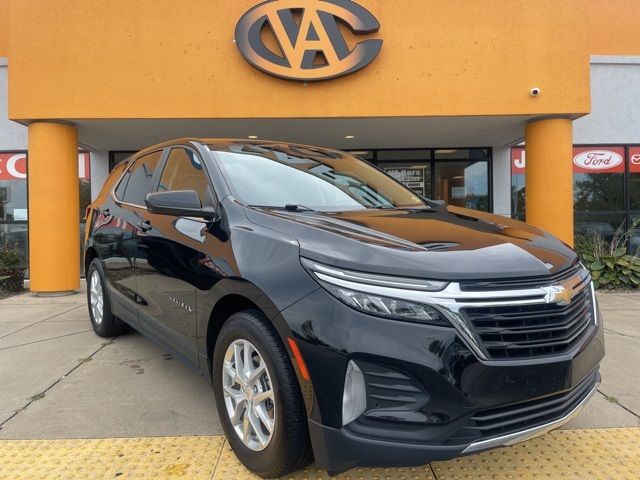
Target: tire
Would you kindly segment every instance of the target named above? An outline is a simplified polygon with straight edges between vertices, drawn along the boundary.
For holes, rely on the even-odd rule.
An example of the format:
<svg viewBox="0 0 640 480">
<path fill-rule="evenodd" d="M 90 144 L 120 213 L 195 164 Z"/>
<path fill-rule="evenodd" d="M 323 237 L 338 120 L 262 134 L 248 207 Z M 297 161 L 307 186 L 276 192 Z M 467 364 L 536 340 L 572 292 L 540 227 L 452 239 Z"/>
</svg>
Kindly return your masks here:
<svg viewBox="0 0 640 480">
<path fill-rule="evenodd" d="M 212 363 L 214 391 L 218 413 L 228 441 L 237 457 L 248 469 L 265 478 L 281 477 L 303 467 L 312 461 L 312 457 L 305 406 L 300 389 L 289 355 L 276 331 L 266 317 L 258 310 L 247 310 L 232 315 L 223 326 L 216 341 Z M 238 366 L 234 348 L 239 346 L 244 364 L 244 354 L 247 349 L 252 353 L 251 367 L 260 370 L 259 366 L 264 365 L 266 370 L 255 383 L 247 382 L 232 373 L 243 368 Z M 243 390 L 249 392 L 245 397 L 244 405 L 257 405 L 247 410 L 233 422 L 230 411 L 236 411 L 237 399 Z M 255 423 L 248 422 L 250 434 L 242 438 L 247 419 L 257 419 L 263 437 L 269 436 L 268 444 L 264 445 L 260 442 L 260 435 L 256 434 Z M 261 404 L 257 397 L 268 395 L 270 386 L 273 401 L 267 399 Z M 269 422 L 274 421 L 270 434 L 264 419 L 265 411 Z M 228 394 L 230 386 L 233 394 Z M 258 409 L 263 409 L 261 417 Z"/>
<path fill-rule="evenodd" d="M 112 314 L 111 309 L 109 294 L 102 265 L 99 259 L 95 258 L 90 264 L 86 273 L 87 289 L 87 300 L 90 320 L 95 333 L 101 337 L 113 337 L 123 333 L 126 329 L 126 324 Z M 102 306 L 101 310 L 98 306 Z"/>
</svg>

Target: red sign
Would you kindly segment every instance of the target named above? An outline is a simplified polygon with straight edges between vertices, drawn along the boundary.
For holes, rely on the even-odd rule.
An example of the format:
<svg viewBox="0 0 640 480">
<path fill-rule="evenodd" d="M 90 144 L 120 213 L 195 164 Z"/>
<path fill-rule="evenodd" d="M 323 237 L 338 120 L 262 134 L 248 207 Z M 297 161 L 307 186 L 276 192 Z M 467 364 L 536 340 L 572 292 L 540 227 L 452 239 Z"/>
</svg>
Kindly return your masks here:
<svg viewBox="0 0 640 480">
<path fill-rule="evenodd" d="M 23 180 L 27 178 L 27 153 L 0 153 L 0 180 Z M 78 155 L 79 178 L 85 180 L 90 179 L 90 153 L 84 152 Z"/>
<path fill-rule="evenodd" d="M 524 147 L 515 147 L 511 149 L 511 169 L 512 175 L 525 175 L 525 151 Z"/>
<path fill-rule="evenodd" d="M 629 147 L 629 171 L 633 173 L 640 173 L 640 147 Z"/>
<path fill-rule="evenodd" d="M 624 162 L 625 152 L 623 147 L 604 147 L 600 148 L 591 146 L 592 147 L 576 147 L 573 149 L 574 157 L 573 159 L 574 173 L 590 174 L 605 173 L 624 173 L 625 167 Z"/>
</svg>

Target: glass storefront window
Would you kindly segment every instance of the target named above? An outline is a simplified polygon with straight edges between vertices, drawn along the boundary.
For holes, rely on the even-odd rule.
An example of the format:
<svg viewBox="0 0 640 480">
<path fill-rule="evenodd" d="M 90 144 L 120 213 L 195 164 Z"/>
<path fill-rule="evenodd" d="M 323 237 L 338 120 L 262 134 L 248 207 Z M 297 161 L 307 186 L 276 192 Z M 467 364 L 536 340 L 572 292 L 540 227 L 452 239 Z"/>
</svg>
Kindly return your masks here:
<svg viewBox="0 0 640 480">
<path fill-rule="evenodd" d="M 630 210 L 640 210 L 640 146 L 629 147 L 629 164 L 628 168 L 629 172 L 629 188 Z"/>
<path fill-rule="evenodd" d="M 432 196 L 431 179 L 431 163 L 426 163 L 422 164 L 418 163 L 409 163 L 401 162 L 399 163 L 379 163 L 378 166 L 384 170 L 388 174 L 400 182 L 420 195 L 428 198 Z"/>
<path fill-rule="evenodd" d="M 511 149 L 511 194 L 512 216 L 513 218 L 524 221 L 525 219 L 525 150 L 521 147 L 516 147 Z"/>
<path fill-rule="evenodd" d="M 629 226 L 630 230 L 630 236 L 629 243 L 630 253 L 640 257 L 640 212 L 630 215 L 630 222 Z"/>
<path fill-rule="evenodd" d="M 489 182 L 489 171 L 490 149 L 486 148 L 470 148 L 466 149 L 419 149 L 397 150 L 376 150 L 374 157 L 378 167 L 382 169 L 405 185 L 423 196 L 437 200 L 443 200 L 452 205 L 489 211 L 490 207 Z"/>
<path fill-rule="evenodd" d="M 0 153 L 0 243 L 9 242 L 16 243 L 21 253 L 23 266 L 28 267 L 28 210 L 27 187 L 27 154 L 23 152 Z M 81 240 L 81 251 L 83 248 L 84 219 L 86 208 L 91 200 L 90 163 L 90 153 L 82 152 L 78 155 L 79 177 L 79 189 L 80 203 L 79 216 Z M 84 252 L 80 251 L 81 260 Z"/>
<path fill-rule="evenodd" d="M 575 236 L 582 235 L 587 236 L 595 234 L 599 235 L 607 242 L 611 241 L 619 228 L 624 229 L 625 215 L 621 213 L 617 214 L 601 214 L 579 213 L 574 213 Z"/>
<path fill-rule="evenodd" d="M 376 152 L 376 160 L 380 162 L 400 161 L 401 162 L 422 161 L 431 160 L 431 150 L 425 149 L 417 149 L 415 150 L 380 150 Z"/>
<path fill-rule="evenodd" d="M 582 146 L 574 148 L 573 153 L 575 220 L 575 235 L 600 234 L 606 242 L 612 239 L 617 229 L 632 229 L 628 246 L 632 252 L 640 253 L 640 227 L 633 228 L 634 224 L 640 217 L 640 146 Z M 524 201 L 525 154 L 523 146 L 511 148 L 511 165 L 512 217 L 523 220 L 525 216 Z"/>
<path fill-rule="evenodd" d="M 0 153 L 0 243 L 16 243 L 21 254 L 23 266 L 28 265 L 27 203 L 26 166 L 26 154 L 19 152 Z"/>
<path fill-rule="evenodd" d="M 625 152 L 623 147 L 575 147 L 573 160 L 574 176 L 574 202 L 576 211 L 617 211 L 624 210 L 624 177 L 625 167 L 624 162 Z"/>
<path fill-rule="evenodd" d="M 469 160 L 486 161 L 490 159 L 489 149 L 485 148 L 474 148 L 470 149 L 436 149 L 434 153 L 434 158 L 437 160 Z"/>
<path fill-rule="evenodd" d="M 488 172 L 488 162 L 481 161 L 479 162 L 435 162 L 435 198 L 444 200 L 448 204 L 485 211 L 489 211 Z"/>
</svg>

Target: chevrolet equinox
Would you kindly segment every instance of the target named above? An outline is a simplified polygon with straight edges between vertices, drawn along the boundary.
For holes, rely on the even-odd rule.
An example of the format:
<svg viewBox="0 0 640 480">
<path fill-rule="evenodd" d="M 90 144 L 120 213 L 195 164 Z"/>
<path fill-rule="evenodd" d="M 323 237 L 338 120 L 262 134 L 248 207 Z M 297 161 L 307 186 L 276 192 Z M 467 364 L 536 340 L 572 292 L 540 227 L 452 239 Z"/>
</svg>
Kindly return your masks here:
<svg viewBox="0 0 640 480">
<path fill-rule="evenodd" d="M 96 200 L 88 207 L 85 263 L 90 320 L 97 335 L 109 337 L 120 334 L 128 324 L 189 364 L 212 383 L 218 414 L 232 449 L 245 466 L 264 477 L 278 477 L 312 462 L 334 474 L 359 466 L 419 465 L 519 442 L 556 428 L 575 416 L 595 391 L 600 380 L 598 366 L 604 355 L 603 329 L 590 276 L 569 246 L 535 227 L 499 216 L 427 200 L 365 161 L 342 151 L 279 142 L 188 138 L 145 149 L 115 167 Z"/>
</svg>

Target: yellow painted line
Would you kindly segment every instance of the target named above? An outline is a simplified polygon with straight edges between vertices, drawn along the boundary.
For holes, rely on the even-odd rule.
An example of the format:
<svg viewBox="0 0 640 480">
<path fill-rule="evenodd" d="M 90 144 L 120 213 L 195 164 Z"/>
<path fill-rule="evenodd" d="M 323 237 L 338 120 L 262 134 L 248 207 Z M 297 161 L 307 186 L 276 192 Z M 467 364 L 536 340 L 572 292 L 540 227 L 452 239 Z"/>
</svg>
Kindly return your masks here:
<svg viewBox="0 0 640 480">
<path fill-rule="evenodd" d="M 0 440 L 0 480 L 75 479 L 148 479 L 231 480 L 257 479 L 238 462 L 228 444 L 222 436 L 163 437 L 79 440 Z M 354 469 L 339 476 L 339 480 L 493 480 L 566 479 L 595 480 L 599 479 L 628 480 L 640 480 L 640 427 L 614 429 L 570 430 L 557 431 L 518 445 L 445 462 L 435 462 L 430 466 L 403 468 Z M 326 472 L 312 466 L 286 478 L 292 480 L 319 480 L 328 478 Z"/>
</svg>

